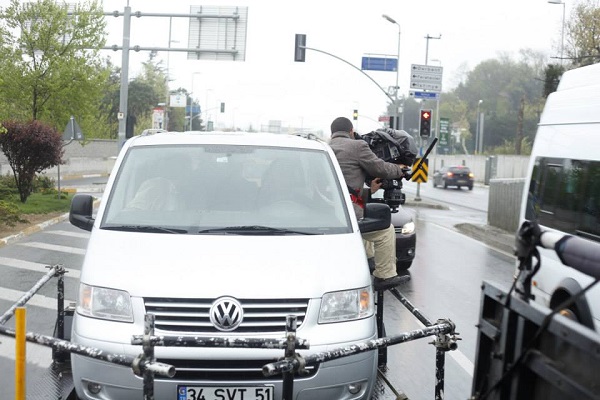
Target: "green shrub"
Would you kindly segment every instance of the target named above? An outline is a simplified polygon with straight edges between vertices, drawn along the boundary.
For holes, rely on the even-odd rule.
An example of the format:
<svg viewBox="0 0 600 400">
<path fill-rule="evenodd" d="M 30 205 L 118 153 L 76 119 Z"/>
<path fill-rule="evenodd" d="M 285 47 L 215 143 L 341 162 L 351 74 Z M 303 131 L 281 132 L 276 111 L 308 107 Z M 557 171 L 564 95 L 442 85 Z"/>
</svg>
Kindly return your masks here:
<svg viewBox="0 0 600 400">
<path fill-rule="evenodd" d="M 33 182 L 33 192 L 40 192 L 45 193 L 54 191 L 56 194 L 55 185 L 55 179 L 50 177 L 46 175 L 36 175 Z"/>
<path fill-rule="evenodd" d="M 14 204 L 9 203 L 3 200 L 0 200 L 0 224 L 5 224 L 9 226 L 15 226 L 19 222 L 26 222 L 20 217 L 20 213 L 18 207 Z"/>
</svg>

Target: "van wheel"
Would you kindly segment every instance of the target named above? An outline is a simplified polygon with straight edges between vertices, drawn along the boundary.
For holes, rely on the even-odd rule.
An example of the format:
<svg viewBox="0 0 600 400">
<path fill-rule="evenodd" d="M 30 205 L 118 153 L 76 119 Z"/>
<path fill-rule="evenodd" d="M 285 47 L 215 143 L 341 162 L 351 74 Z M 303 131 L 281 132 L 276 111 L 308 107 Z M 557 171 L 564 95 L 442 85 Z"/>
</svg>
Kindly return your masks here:
<svg viewBox="0 0 600 400">
<path fill-rule="evenodd" d="M 574 310 L 570 309 L 563 309 L 559 311 L 559 314 L 571 320 L 576 322 L 580 322 L 578 317 Z"/>
<path fill-rule="evenodd" d="M 399 261 L 396 263 L 396 267 L 397 273 L 399 275 L 405 274 L 403 273 L 410 268 L 412 264 L 412 260 L 410 261 Z"/>
<path fill-rule="evenodd" d="M 444 189 L 447 189 L 448 186 L 446 181 L 444 181 Z"/>
<path fill-rule="evenodd" d="M 471 184 L 468 188 L 469 190 L 473 190 L 473 186 Z"/>
</svg>

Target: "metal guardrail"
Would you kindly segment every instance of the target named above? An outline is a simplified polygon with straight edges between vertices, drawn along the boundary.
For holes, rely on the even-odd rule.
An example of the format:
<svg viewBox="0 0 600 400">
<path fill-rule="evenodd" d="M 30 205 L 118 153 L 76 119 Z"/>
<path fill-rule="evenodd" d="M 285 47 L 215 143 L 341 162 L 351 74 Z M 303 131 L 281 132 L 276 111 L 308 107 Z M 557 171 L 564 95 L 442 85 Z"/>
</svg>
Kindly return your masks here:
<svg viewBox="0 0 600 400">
<path fill-rule="evenodd" d="M 384 291 L 379 291 L 377 297 L 378 339 L 361 342 L 323 352 L 302 356 L 295 351 L 299 349 L 310 349 L 309 341 L 296 337 L 296 316 L 286 316 L 286 337 L 281 339 L 204 337 L 154 336 L 154 314 L 145 314 L 144 334 L 132 336 L 131 345 L 142 345 L 142 352 L 136 357 L 119 354 L 107 353 L 99 349 L 76 344 L 64 339 L 64 321 L 65 317 L 64 296 L 64 275 L 66 271 L 62 265 L 47 267 L 51 270 L 0 317 L 0 335 L 13 337 L 24 336 L 26 341 L 53 348 L 53 357 L 72 353 L 123 366 L 130 367 L 135 374 L 143 378 L 143 386 L 144 400 L 154 400 L 154 375 L 173 377 L 176 372 L 175 366 L 155 361 L 154 346 L 201 347 L 263 348 L 285 350 L 283 359 L 264 365 L 262 371 L 266 377 L 282 375 L 283 391 L 282 400 L 291 400 L 293 396 L 294 377 L 296 373 L 302 374 L 307 365 L 325 362 L 365 352 L 377 350 L 381 351 L 390 346 L 411 341 L 430 336 L 435 336 L 433 343 L 436 348 L 436 376 L 435 399 L 443 399 L 444 383 L 444 368 L 445 352 L 457 349 L 455 328 L 455 324 L 447 319 L 440 319 L 433 323 L 422 314 L 395 288 L 389 290 L 408 310 L 424 324 L 426 328 L 409 331 L 390 336 L 382 336 L 383 328 L 383 307 Z M 3 326 L 15 313 L 23 305 L 52 277 L 58 277 L 57 316 L 56 337 L 27 332 L 18 332 Z"/>
</svg>

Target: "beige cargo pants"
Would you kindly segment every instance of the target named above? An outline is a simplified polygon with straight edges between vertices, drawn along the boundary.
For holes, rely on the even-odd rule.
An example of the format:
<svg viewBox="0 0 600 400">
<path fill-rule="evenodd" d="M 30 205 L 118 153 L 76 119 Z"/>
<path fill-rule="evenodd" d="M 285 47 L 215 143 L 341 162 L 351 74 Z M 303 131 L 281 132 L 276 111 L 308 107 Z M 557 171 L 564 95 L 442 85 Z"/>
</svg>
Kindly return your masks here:
<svg viewBox="0 0 600 400">
<path fill-rule="evenodd" d="M 366 253 L 368 258 L 374 258 L 375 264 L 374 276 L 379 278 L 386 279 L 397 275 L 396 268 L 396 242 L 394 226 L 392 224 L 386 229 L 362 234 L 363 242 L 365 246 Z"/>
</svg>

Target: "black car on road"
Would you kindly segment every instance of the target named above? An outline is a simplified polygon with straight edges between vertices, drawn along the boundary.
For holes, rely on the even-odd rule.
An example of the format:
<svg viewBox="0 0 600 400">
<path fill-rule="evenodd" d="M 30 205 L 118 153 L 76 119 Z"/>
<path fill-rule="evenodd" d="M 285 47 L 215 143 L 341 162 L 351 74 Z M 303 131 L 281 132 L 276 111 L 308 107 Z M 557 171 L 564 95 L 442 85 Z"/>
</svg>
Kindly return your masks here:
<svg viewBox="0 0 600 400">
<path fill-rule="evenodd" d="M 459 189 L 464 186 L 471 190 L 473 189 L 474 179 L 474 175 L 468 166 L 459 165 L 457 166 L 449 166 L 443 167 L 439 170 L 434 171 L 433 180 L 433 187 L 442 186 L 446 189 L 450 186 L 456 187 Z"/>
</svg>

